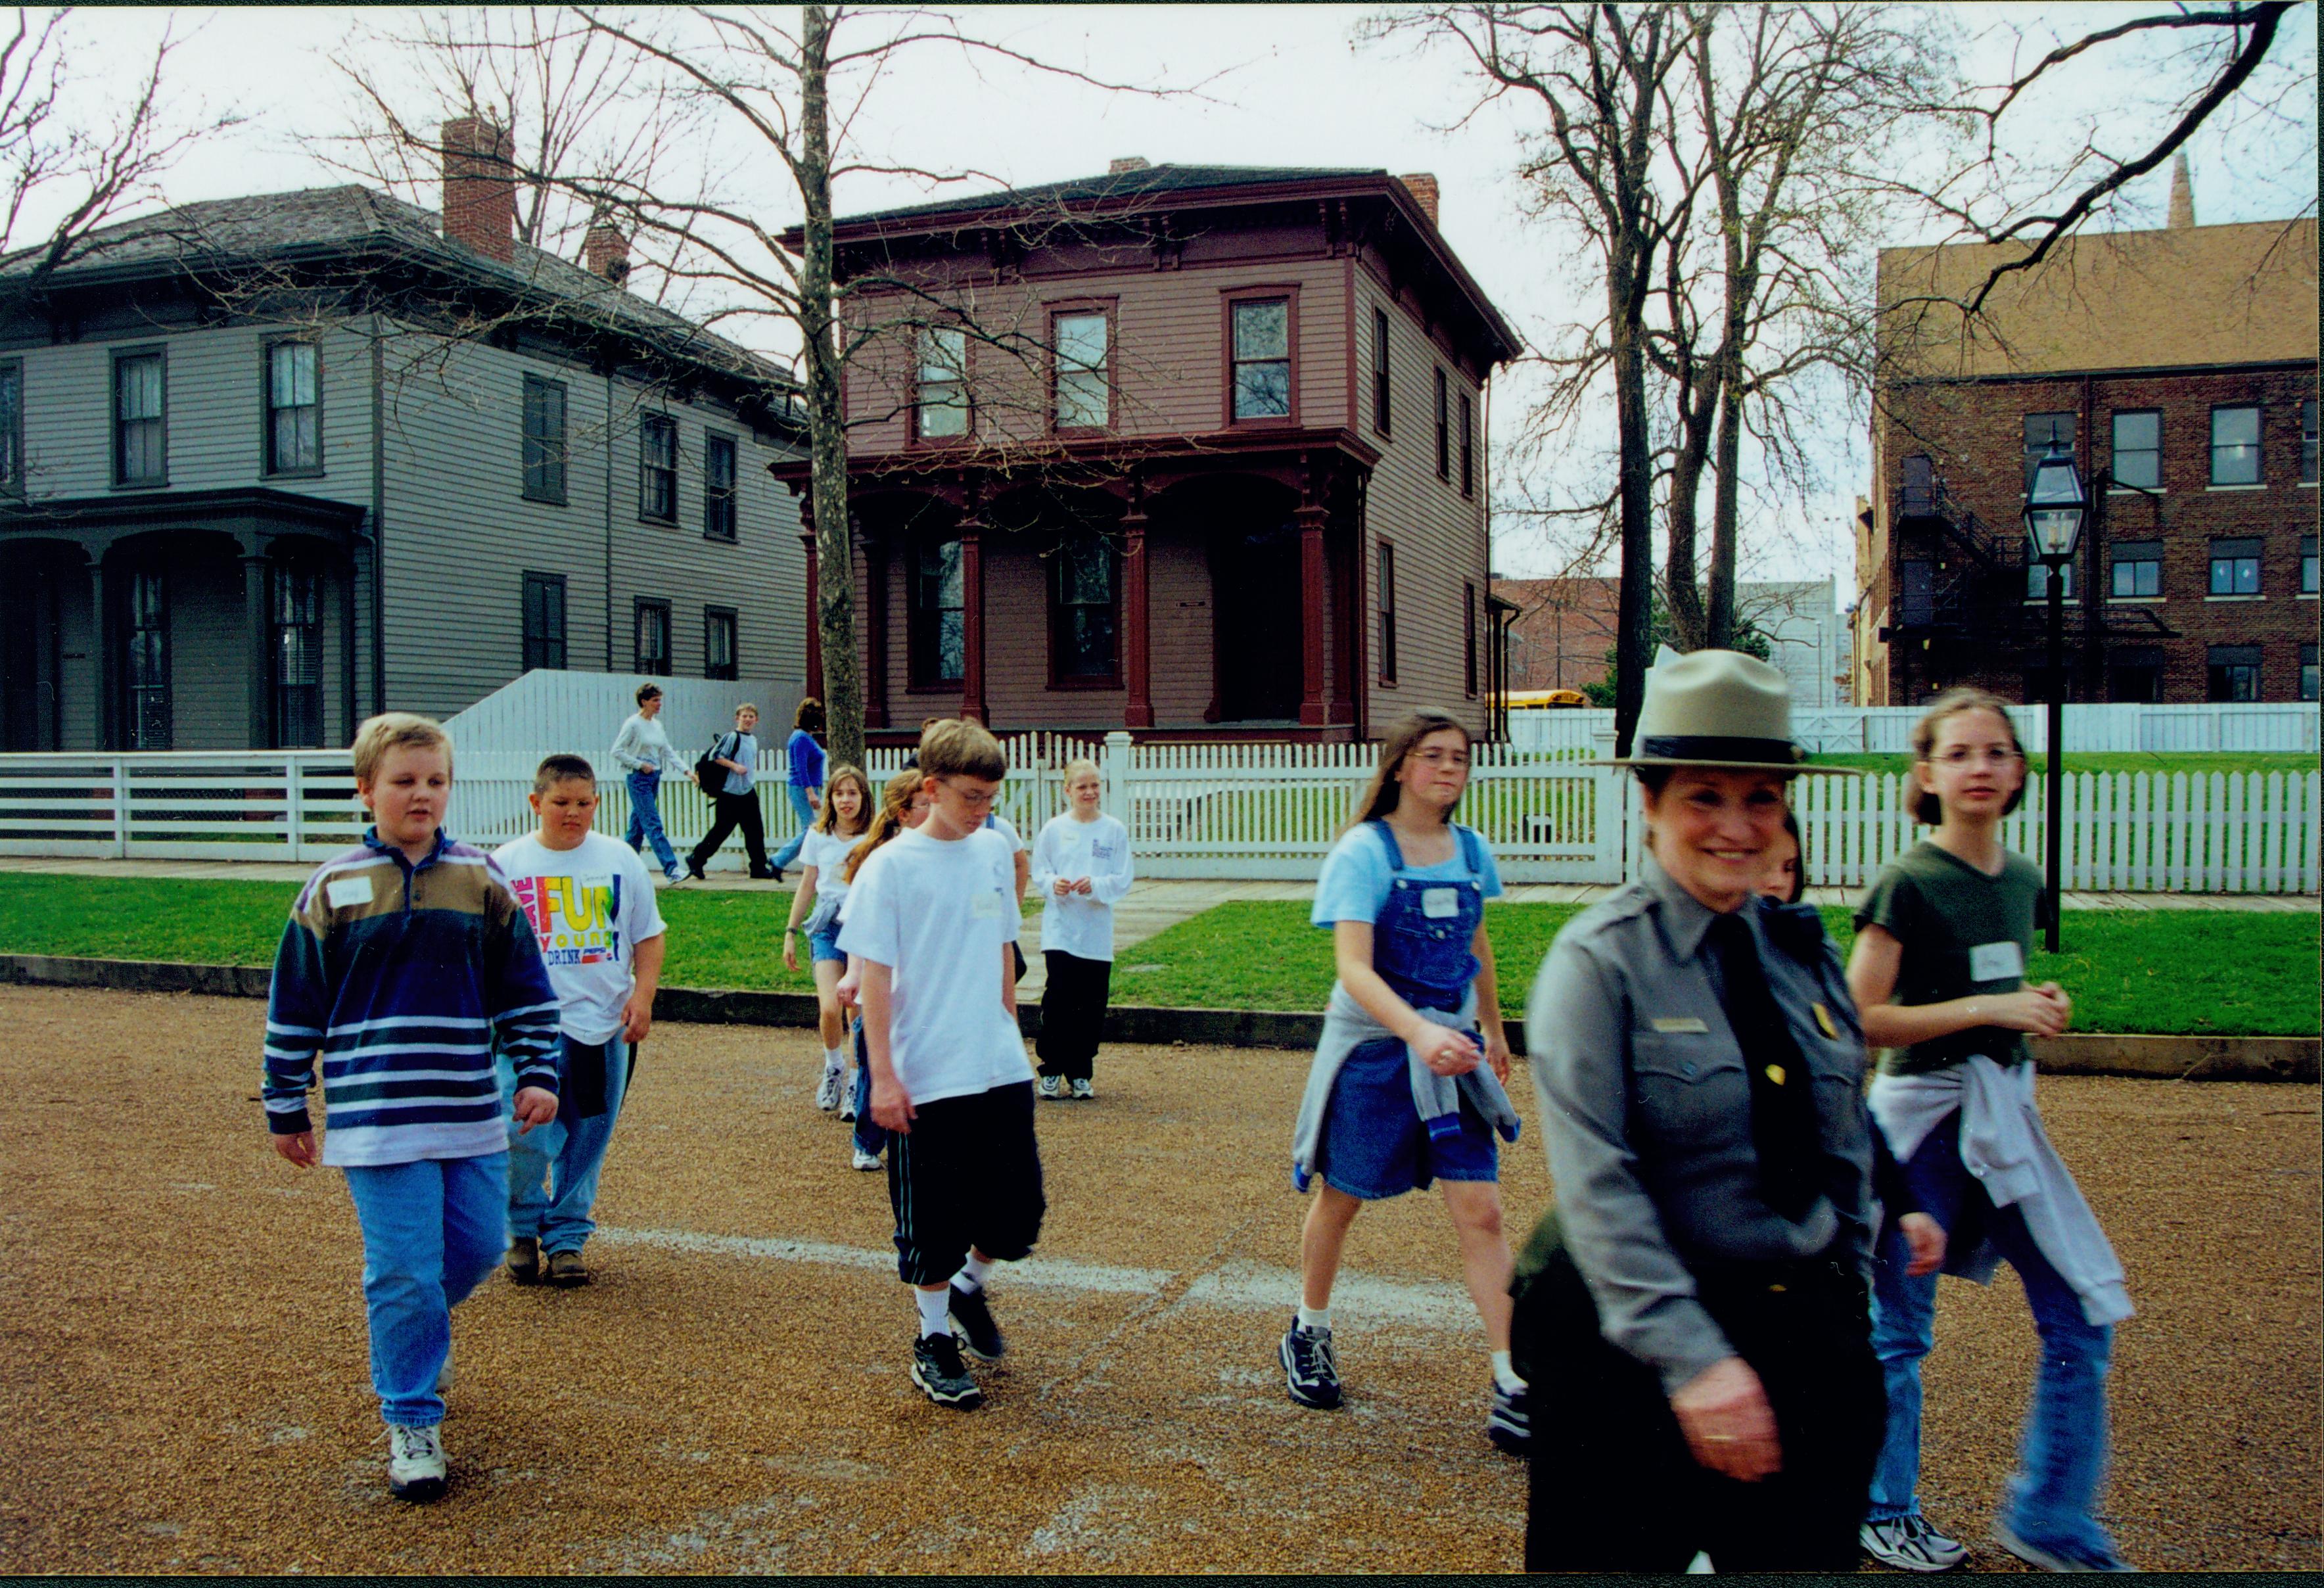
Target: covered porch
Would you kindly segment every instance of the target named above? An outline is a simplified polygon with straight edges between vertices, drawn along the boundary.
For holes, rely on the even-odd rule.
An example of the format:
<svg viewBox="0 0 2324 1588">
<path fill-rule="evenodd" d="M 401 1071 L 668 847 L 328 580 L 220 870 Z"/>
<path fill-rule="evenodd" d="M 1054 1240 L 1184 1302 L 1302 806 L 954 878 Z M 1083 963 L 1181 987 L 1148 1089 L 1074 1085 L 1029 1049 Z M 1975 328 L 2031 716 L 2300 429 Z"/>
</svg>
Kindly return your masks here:
<svg viewBox="0 0 2324 1588">
<path fill-rule="evenodd" d="M 1365 490 L 1377 455 L 1343 431 L 1314 436 L 1274 434 L 1264 448 L 1192 448 L 1055 459 L 1041 467 L 963 457 L 935 466 L 918 459 L 857 474 L 850 483 L 866 729 L 874 743 L 910 737 L 927 716 L 966 715 L 1003 731 L 1129 732 L 1140 739 L 1360 739 L 1367 716 L 1362 531 Z M 817 549 L 807 533 L 810 690 L 821 693 L 823 667 L 813 609 Z M 812 524 L 813 501 L 801 477 L 803 520 Z"/>
</svg>

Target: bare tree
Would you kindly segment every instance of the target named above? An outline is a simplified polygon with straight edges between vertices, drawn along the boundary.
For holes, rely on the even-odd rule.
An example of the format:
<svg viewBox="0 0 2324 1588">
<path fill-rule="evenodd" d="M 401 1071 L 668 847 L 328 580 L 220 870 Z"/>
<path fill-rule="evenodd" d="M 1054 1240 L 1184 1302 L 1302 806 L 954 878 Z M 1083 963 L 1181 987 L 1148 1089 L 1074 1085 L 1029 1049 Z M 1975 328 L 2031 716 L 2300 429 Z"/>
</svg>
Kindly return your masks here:
<svg viewBox="0 0 2324 1588">
<path fill-rule="evenodd" d="M 36 293 L 55 272 L 84 258 L 94 245 L 91 234 L 137 204 L 159 199 L 156 179 L 192 141 L 238 124 L 236 115 L 184 119 L 168 103 L 166 78 L 176 35 L 166 30 L 126 94 L 109 106 L 97 104 L 79 65 L 88 31 L 68 9 L 38 14 L 19 6 L 11 23 L 0 23 L 0 253 L 8 255 L 9 291 Z M 37 239 L 20 235 L 28 225 L 39 230 Z"/>
</svg>

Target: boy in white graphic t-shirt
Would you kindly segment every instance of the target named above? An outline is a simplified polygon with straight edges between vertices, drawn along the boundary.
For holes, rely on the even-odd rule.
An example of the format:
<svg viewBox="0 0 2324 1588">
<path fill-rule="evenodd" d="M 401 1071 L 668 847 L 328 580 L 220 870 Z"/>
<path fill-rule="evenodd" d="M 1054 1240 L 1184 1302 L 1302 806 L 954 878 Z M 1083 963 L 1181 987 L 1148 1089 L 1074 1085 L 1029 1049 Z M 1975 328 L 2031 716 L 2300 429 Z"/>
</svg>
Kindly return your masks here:
<svg viewBox="0 0 2324 1588">
<path fill-rule="evenodd" d="M 980 724 L 949 720 L 932 725 L 921 743 L 918 771 L 932 805 L 923 823 L 871 854 L 851 884 L 840 948 L 862 961 L 861 992 L 873 1120 L 890 1132 L 888 1171 L 900 1278 L 913 1288 L 920 1321 L 910 1374 L 936 1404 L 965 1410 L 982 1404 L 983 1395 L 962 1361 L 954 1328 L 976 1355 L 991 1361 L 1005 1350 L 984 1292 L 993 1262 L 1020 1260 L 1033 1249 L 1046 1208 L 1033 1119 L 1033 1076 L 1017 1023 L 1013 950 L 1019 928 L 1013 847 L 982 825 L 1008 764 L 997 742 Z"/>
<path fill-rule="evenodd" d="M 666 943 L 650 877 L 636 851 L 591 829 L 598 800 L 594 769 L 582 756 L 555 753 L 540 763 L 530 801 L 541 824 L 536 832 L 503 846 L 493 855 L 533 930 L 561 1010 L 560 1106 L 552 1123 L 511 1129 L 509 1138 L 509 1276 L 519 1284 L 582 1285 L 590 1278 L 581 1251 L 595 1225 L 591 1216 L 599 1175 L 626 1090 L 633 1048 L 648 1034 Z M 503 1063 L 503 1086 L 513 1085 Z"/>
</svg>

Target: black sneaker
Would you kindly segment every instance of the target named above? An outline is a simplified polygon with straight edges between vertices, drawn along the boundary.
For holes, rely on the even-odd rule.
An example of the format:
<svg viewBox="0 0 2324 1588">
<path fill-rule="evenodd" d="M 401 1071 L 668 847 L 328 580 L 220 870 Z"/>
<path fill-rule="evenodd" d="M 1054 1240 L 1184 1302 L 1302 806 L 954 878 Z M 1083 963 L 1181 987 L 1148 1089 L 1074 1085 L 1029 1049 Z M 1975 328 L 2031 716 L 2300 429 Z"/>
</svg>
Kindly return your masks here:
<svg viewBox="0 0 2324 1588">
<path fill-rule="evenodd" d="M 912 1380 L 936 1405 L 964 1411 L 982 1406 L 984 1398 L 962 1361 L 958 1343 L 949 1333 L 934 1335 L 921 1335 L 915 1343 L 911 1372 Z"/>
<path fill-rule="evenodd" d="M 970 1352 L 984 1361 L 999 1360 L 1005 1353 L 1005 1340 L 993 1318 L 984 1289 L 965 1290 L 955 1283 L 949 1288 L 949 1317 Z"/>
<path fill-rule="evenodd" d="M 1529 1390 L 1522 1385 L 1513 1392 L 1504 1390 L 1497 1380 L 1493 1383 L 1486 1430 L 1489 1442 L 1497 1448 L 1508 1454 L 1522 1456 L 1528 1451 L 1530 1437 Z"/>
<path fill-rule="evenodd" d="M 1333 1409 L 1342 1404 L 1330 1329 L 1310 1330 L 1300 1325 L 1296 1320 L 1281 1342 L 1278 1356 L 1286 1376 L 1286 1390 L 1291 1400 L 1315 1409 Z"/>
</svg>

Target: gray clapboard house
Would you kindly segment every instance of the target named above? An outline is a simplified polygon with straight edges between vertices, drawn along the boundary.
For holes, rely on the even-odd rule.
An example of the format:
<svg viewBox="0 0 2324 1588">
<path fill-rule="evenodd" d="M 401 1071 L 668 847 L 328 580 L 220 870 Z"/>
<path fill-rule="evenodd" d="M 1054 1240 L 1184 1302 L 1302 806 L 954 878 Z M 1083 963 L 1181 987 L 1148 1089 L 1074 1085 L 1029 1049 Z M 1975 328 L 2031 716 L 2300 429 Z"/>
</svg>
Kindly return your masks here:
<svg viewBox="0 0 2324 1588">
<path fill-rule="evenodd" d="M 71 263 L 35 282 L 30 260 L 0 263 L 0 747 L 14 750 L 266 749 L 346 743 L 360 718 L 385 706 L 448 716 L 535 667 L 758 679 L 804 673 L 806 588 L 797 508 L 767 467 L 802 451 L 788 377 L 765 360 L 624 290 L 626 246 L 610 229 L 592 230 L 581 265 L 513 241 L 514 192 L 488 158 L 493 129 L 459 122 L 445 127 L 445 218 L 357 185 L 183 206 L 100 231 Z"/>
</svg>

